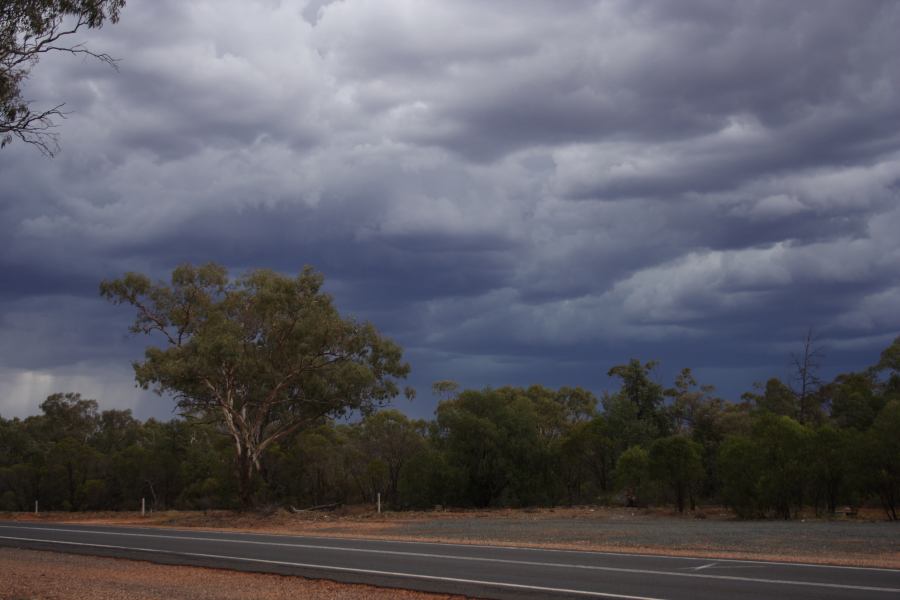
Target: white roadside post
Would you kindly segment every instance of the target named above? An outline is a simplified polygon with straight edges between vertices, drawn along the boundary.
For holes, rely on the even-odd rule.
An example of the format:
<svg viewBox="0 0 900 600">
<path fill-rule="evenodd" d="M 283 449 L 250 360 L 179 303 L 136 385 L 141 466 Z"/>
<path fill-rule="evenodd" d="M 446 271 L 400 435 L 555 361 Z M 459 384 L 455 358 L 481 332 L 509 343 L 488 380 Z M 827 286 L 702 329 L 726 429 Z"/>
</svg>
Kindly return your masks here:
<svg viewBox="0 0 900 600">
<path fill-rule="evenodd" d="M 145 498 L 142 497 L 141 502 L 141 516 L 145 516 Z"/>
<path fill-rule="evenodd" d="M 35 500 L 35 505 L 34 512 L 36 516 L 38 513 L 38 500 Z"/>
<path fill-rule="evenodd" d="M 377 513 L 381 515 L 381 495 L 379 491 L 377 494 Z"/>
</svg>

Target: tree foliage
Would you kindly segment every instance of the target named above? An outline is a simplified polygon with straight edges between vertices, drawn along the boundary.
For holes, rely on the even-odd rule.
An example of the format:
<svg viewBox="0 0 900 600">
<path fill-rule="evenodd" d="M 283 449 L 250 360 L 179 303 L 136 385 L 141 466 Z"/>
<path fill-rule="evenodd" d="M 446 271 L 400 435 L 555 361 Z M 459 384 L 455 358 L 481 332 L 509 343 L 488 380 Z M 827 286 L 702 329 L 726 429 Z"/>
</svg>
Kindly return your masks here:
<svg viewBox="0 0 900 600">
<path fill-rule="evenodd" d="M 1 0 L 0 5 L 0 147 L 6 146 L 15 138 L 33 144 L 46 154 L 52 155 L 57 147 L 56 137 L 51 130 L 54 118 L 62 117 L 62 104 L 42 109 L 32 109 L 28 100 L 23 97 L 22 85 L 41 56 L 51 52 L 60 52 L 90 56 L 111 65 L 116 64 L 109 55 L 92 51 L 80 44 L 72 44 L 66 41 L 83 29 L 99 28 L 107 21 L 116 22 L 126 0 Z"/>
<path fill-rule="evenodd" d="M 900 507 L 900 401 L 892 400 L 882 409 L 865 438 L 865 451 L 862 455 L 863 460 L 857 465 L 864 474 L 864 484 L 867 491 L 876 495 L 889 519 L 894 521 L 898 520 L 898 507 Z"/>
<path fill-rule="evenodd" d="M 409 370 L 398 345 L 380 335 L 372 325 L 341 317 L 329 296 L 322 292 L 323 277 L 309 268 L 293 279 L 268 270 L 256 270 L 232 281 L 222 266 L 209 264 L 198 267 L 184 265 L 175 269 L 169 283 L 153 283 L 146 276 L 134 273 L 101 284 L 101 294 L 115 303 L 132 305 L 137 312 L 131 331 L 156 336 L 164 345 L 147 347 L 144 361 L 134 364 L 137 381 L 145 388 L 152 386 L 158 393 L 172 393 L 182 414 L 219 423 L 231 439 L 236 455 L 242 503 L 250 506 L 255 476 L 262 473 L 262 456 L 269 447 L 297 431 L 355 411 L 369 412 L 399 394 L 396 379 L 405 377 Z"/>
<path fill-rule="evenodd" d="M 615 479 L 617 487 L 623 491 L 627 506 L 637 506 L 645 500 L 650 482 L 649 457 L 647 450 L 639 446 L 631 446 L 619 456 L 616 464 Z"/>
<path fill-rule="evenodd" d="M 608 376 L 620 378 L 622 387 L 618 393 L 620 397 L 629 401 L 635 407 L 637 419 L 655 421 L 658 426 L 661 422 L 659 412 L 663 402 L 663 387 L 652 379 L 653 370 L 659 365 L 655 360 L 643 364 L 637 359 L 632 358 L 627 364 L 614 366 L 609 370 Z"/>
<path fill-rule="evenodd" d="M 175 395 L 184 417 L 167 422 L 135 420 L 129 411 L 100 409 L 98 402 L 75 393 L 53 394 L 42 403 L 40 416 L 0 421 L 0 510 L 29 510 L 35 501 L 52 510 L 135 509 L 145 497 L 152 509 L 245 507 L 249 500 L 270 505 L 305 507 L 327 504 L 373 503 L 379 493 L 386 508 L 546 506 L 579 504 L 670 505 L 682 513 L 705 503 L 726 504 L 741 518 L 795 518 L 812 510 L 818 515 L 838 514 L 845 506 L 880 508 L 888 519 L 897 520 L 900 495 L 900 403 L 893 343 L 872 368 L 839 376 L 815 389 L 818 416 L 803 419 L 798 395 L 778 379 L 770 379 L 738 403 L 726 402 L 684 368 L 666 390 L 651 377 L 654 364 L 633 360 L 609 371 L 620 387 L 598 401 L 590 391 L 575 387 L 547 388 L 541 385 L 461 390 L 454 382 L 439 382 L 433 389 L 441 397 L 433 420 L 413 420 L 396 410 L 375 410 L 398 392 L 395 380 L 407 373 L 398 348 L 368 326 L 340 316 L 321 289 L 321 276 L 307 269 L 295 279 L 260 270 L 232 280 L 220 266 L 177 268 L 170 283 L 151 283 L 146 277 L 132 274 L 103 286 L 108 298 L 135 306 L 134 332 L 153 334 L 163 344 L 147 348 L 145 359 L 134 366 L 140 383 Z"/>
<path fill-rule="evenodd" d="M 683 435 L 674 435 L 655 440 L 649 450 L 649 471 L 654 479 L 670 490 L 673 494 L 677 510 L 681 513 L 685 512 L 686 501 L 690 500 L 691 508 L 694 508 L 704 473 L 701 457 L 702 453 L 702 448 L 698 443 Z"/>
</svg>

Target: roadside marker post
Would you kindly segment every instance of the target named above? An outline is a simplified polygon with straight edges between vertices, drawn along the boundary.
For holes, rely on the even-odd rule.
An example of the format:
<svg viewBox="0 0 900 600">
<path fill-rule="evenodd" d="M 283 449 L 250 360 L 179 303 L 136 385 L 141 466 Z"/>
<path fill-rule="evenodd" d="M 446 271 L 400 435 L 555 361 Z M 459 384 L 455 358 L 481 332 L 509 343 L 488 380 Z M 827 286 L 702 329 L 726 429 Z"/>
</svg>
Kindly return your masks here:
<svg viewBox="0 0 900 600">
<path fill-rule="evenodd" d="M 378 493 L 377 494 L 377 513 L 381 515 L 381 496 L 380 492 Z"/>
<path fill-rule="evenodd" d="M 34 512 L 36 516 L 38 513 L 38 500 L 35 500 L 35 507 Z"/>
<path fill-rule="evenodd" d="M 141 502 L 141 515 L 142 517 L 145 516 L 145 498 L 142 497 Z"/>
</svg>

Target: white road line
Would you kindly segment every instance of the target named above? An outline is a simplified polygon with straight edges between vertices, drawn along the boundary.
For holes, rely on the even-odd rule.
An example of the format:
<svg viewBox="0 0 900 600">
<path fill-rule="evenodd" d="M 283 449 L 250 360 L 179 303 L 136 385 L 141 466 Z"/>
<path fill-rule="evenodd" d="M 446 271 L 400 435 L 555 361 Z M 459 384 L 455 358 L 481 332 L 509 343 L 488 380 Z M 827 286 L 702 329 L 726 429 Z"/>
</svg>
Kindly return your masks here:
<svg viewBox="0 0 900 600">
<path fill-rule="evenodd" d="M 708 564 L 703 565 L 696 567 L 693 568 L 694 571 L 698 571 L 706 569 L 714 566 L 718 563 L 713 562 Z"/>
<path fill-rule="evenodd" d="M 164 550 L 72 542 L 56 542 L 49 540 L 0 536 L 0 539 L 6 539 L 22 541 L 47 542 L 70 545 L 119 550 L 130 550 L 171 555 L 230 560 L 257 563 L 345 572 L 410 578 L 415 579 L 441 581 L 455 583 L 472 584 L 514 589 L 571 594 L 604 598 L 612 598 L 620 600 L 665 600 L 660 598 L 591 591 L 537 586 L 500 582 L 476 580 L 417 574 L 366 569 L 267 560 L 232 556 L 168 551 Z"/>
<path fill-rule="evenodd" d="M 601 556 L 647 558 L 654 558 L 672 560 L 692 560 L 696 561 L 709 560 L 710 556 L 685 556 L 645 553 L 563 549 L 550 547 L 516 546 L 492 544 L 457 543 L 450 542 L 401 540 L 382 538 L 332 537 L 276 533 L 226 532 L 219 530 L 207 530 L 211 533 L 216 533 L 244 535 L 267 535 L 283 537 L 302 537 L 308 539 L 354 541 L 370 543 L 389 543 L 419 545 L 444 546 L 467 548 L 486 548 L 502 550 L 563 553 L 590 556 Z M 771 561 L 752 559 L 740 559 L 716 558 L 716 563 L 731 563 L 757 565 L 787 566 L 809 568 L 851 570 L 899 573 L 900 569 L 890 568 L 868 567 L 780 561 Z M 191 530 L 177 529 L 175 531 L 191 533 Z"/>
<path fill-rule="evenodd" d="M 180 536 L 168 536 L 153 534 L 141 534 L 53 528 L 20 527 L 19 529 L 38 530 L 61 532 L 156 538 L 178 540 L 231 543 L 309 549 L 406 556 L 420 558 L 432 558 L 465 561 L 575 569 L 636 574 L 723 580 L 757 583 L 820 587 L 866 591 L 900 592 L 900 588 L 888 588 L 805 581 L 745 577 L 734 576 L 664 571 L 647 569 L 640 569 L 532 561 L 425 553 L 418 553 L 384 550 L 267 542 L 248 540 L 234 540 L 219 538 L 211 538 Z M 51 543 L 65 543 L 90 546 L 95 544 L 80 544 L 73 542 L 60 542 L 50 539 L 34 539 L 30 540 Z M 0 539 L 28 539 L 26 538 L 10 538 L 0 535 Z"/>
<path fill-rule="evenodd" d="M 503 550 L 559 553 L 598 556 L 653 558 L 672 560 L 709 560 L 710 556 L 683 556 L 659 554 L 579 550 L 521 546 L 512 546 L 492 544 L 482 544 L 401 540 L 381 538 L 332 537 L 265 532 L 258 533 L 235 531 L 236 532 L 208 529 L 192 529 L 164 528 L 170 531 L 192 534 L 201 531 L 226 535 L 249 536 L 268 536 L 275 537 L 349 541 L 369 543 L 381 543 L 472 548 L 483 548 Z M 808 568 L 868 571 L 898 573 L 900 569 L 871 567 L 778 561 L 769 561 L 753 559 L 740 559 L 716 558 L 716 562 L 759 565 L 788 566 Z M 0 528 L 7 527 L 22 529 L 39 529 L 35 527 L 19 527 L 0 524 Z M 96 530 L 79 530 L 84 532 L 104 533 Z M 142 529 L 155 529 L 151 527 L 142 527 Z M 64 531 L 76 531 L 71 528 Z"/>
</svg>

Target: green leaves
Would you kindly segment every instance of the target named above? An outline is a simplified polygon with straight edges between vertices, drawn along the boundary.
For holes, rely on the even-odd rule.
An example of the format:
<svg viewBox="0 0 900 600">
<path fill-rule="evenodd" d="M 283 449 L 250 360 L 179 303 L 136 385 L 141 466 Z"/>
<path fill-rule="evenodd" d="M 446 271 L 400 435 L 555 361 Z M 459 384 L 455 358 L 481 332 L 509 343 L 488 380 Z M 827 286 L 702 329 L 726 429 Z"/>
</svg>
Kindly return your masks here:
<svg viewBox="0 0 900 600">
<path fill-rule="evenodd" d="M 615 475 L 616 487 L 624 492 L 628 506 L 636 506 L 646 491 L 650 482 L 649 463 L 649 456 L 647 451 L 639 446 L 631 446 L 619 456 L 616 464 Z"/>
<path fill-rule="evenodd" d="M 39 57 L 49 52 L 61 52 L 77 55 L 88 55 L 115 67 L 115 60 L 108 55 L 91 51 L 81 45 L 65 45 L 65 38 L 81 30 L 101 27 L 106 21 L 117 22 L 126 0 L 5 0 L 0 6 L 0 149 L 16 138 L 36 146 L 45 154 L 52 156 L 57 149 L 56 136 L 49 131 L 53 126 L 53 118 L 64 116 L 61 103 L 48 109 L 32 111 L 21 95 L 21 86 Z"/>
<path fill-rule="evenodd" d="M 900 374 L 900 336 L 894 340 L 892 344 L 881 353 L 880 360 L 876 367 L 879 370 L 889 370 L 897 374 Z"/>
<path fill-rule="evenodd" d="M 656 439 L 649 449 L 649 469 L 653 478 L 671 489 L 675 496 L 676 506 L 679 512 L 684 512 L 686 499 L 695 500 L 704 471 L 701 458 L 703 447 L 682 434 Z"/>
<path fill-rule="evenodd" d="M 405 377 L 409 371 L 399 346 L 380 335 L 373 325 L 340 316 L 330 297 L 322 292 L 323 276 L 307 266 L 295 279 L 269 270 L 254 270 L 232 281 L 224 267 L 212 263 L 198 267 L 183 264 L 173 271 L 170 283 L 152 283 L 143 275 L 128 273 L 121 279 L 101 283 L 100 293 L 115 304 L 130 303 L 137 312 L 131 331 L 154 336 L 162 345 L 147 348 L 144 361 L 135 364 L 136 379 L 142 386 L 173 394 L 182 413 L 218 419 L 234 441 L 242 484 L 249 485 L 267 447 L 295 431 L 356 410 L 366 414 L 399 394 L 395 379 Z M 249 490 L 243 489 L 244 503 L 250 503 Z"/>
</svg>

